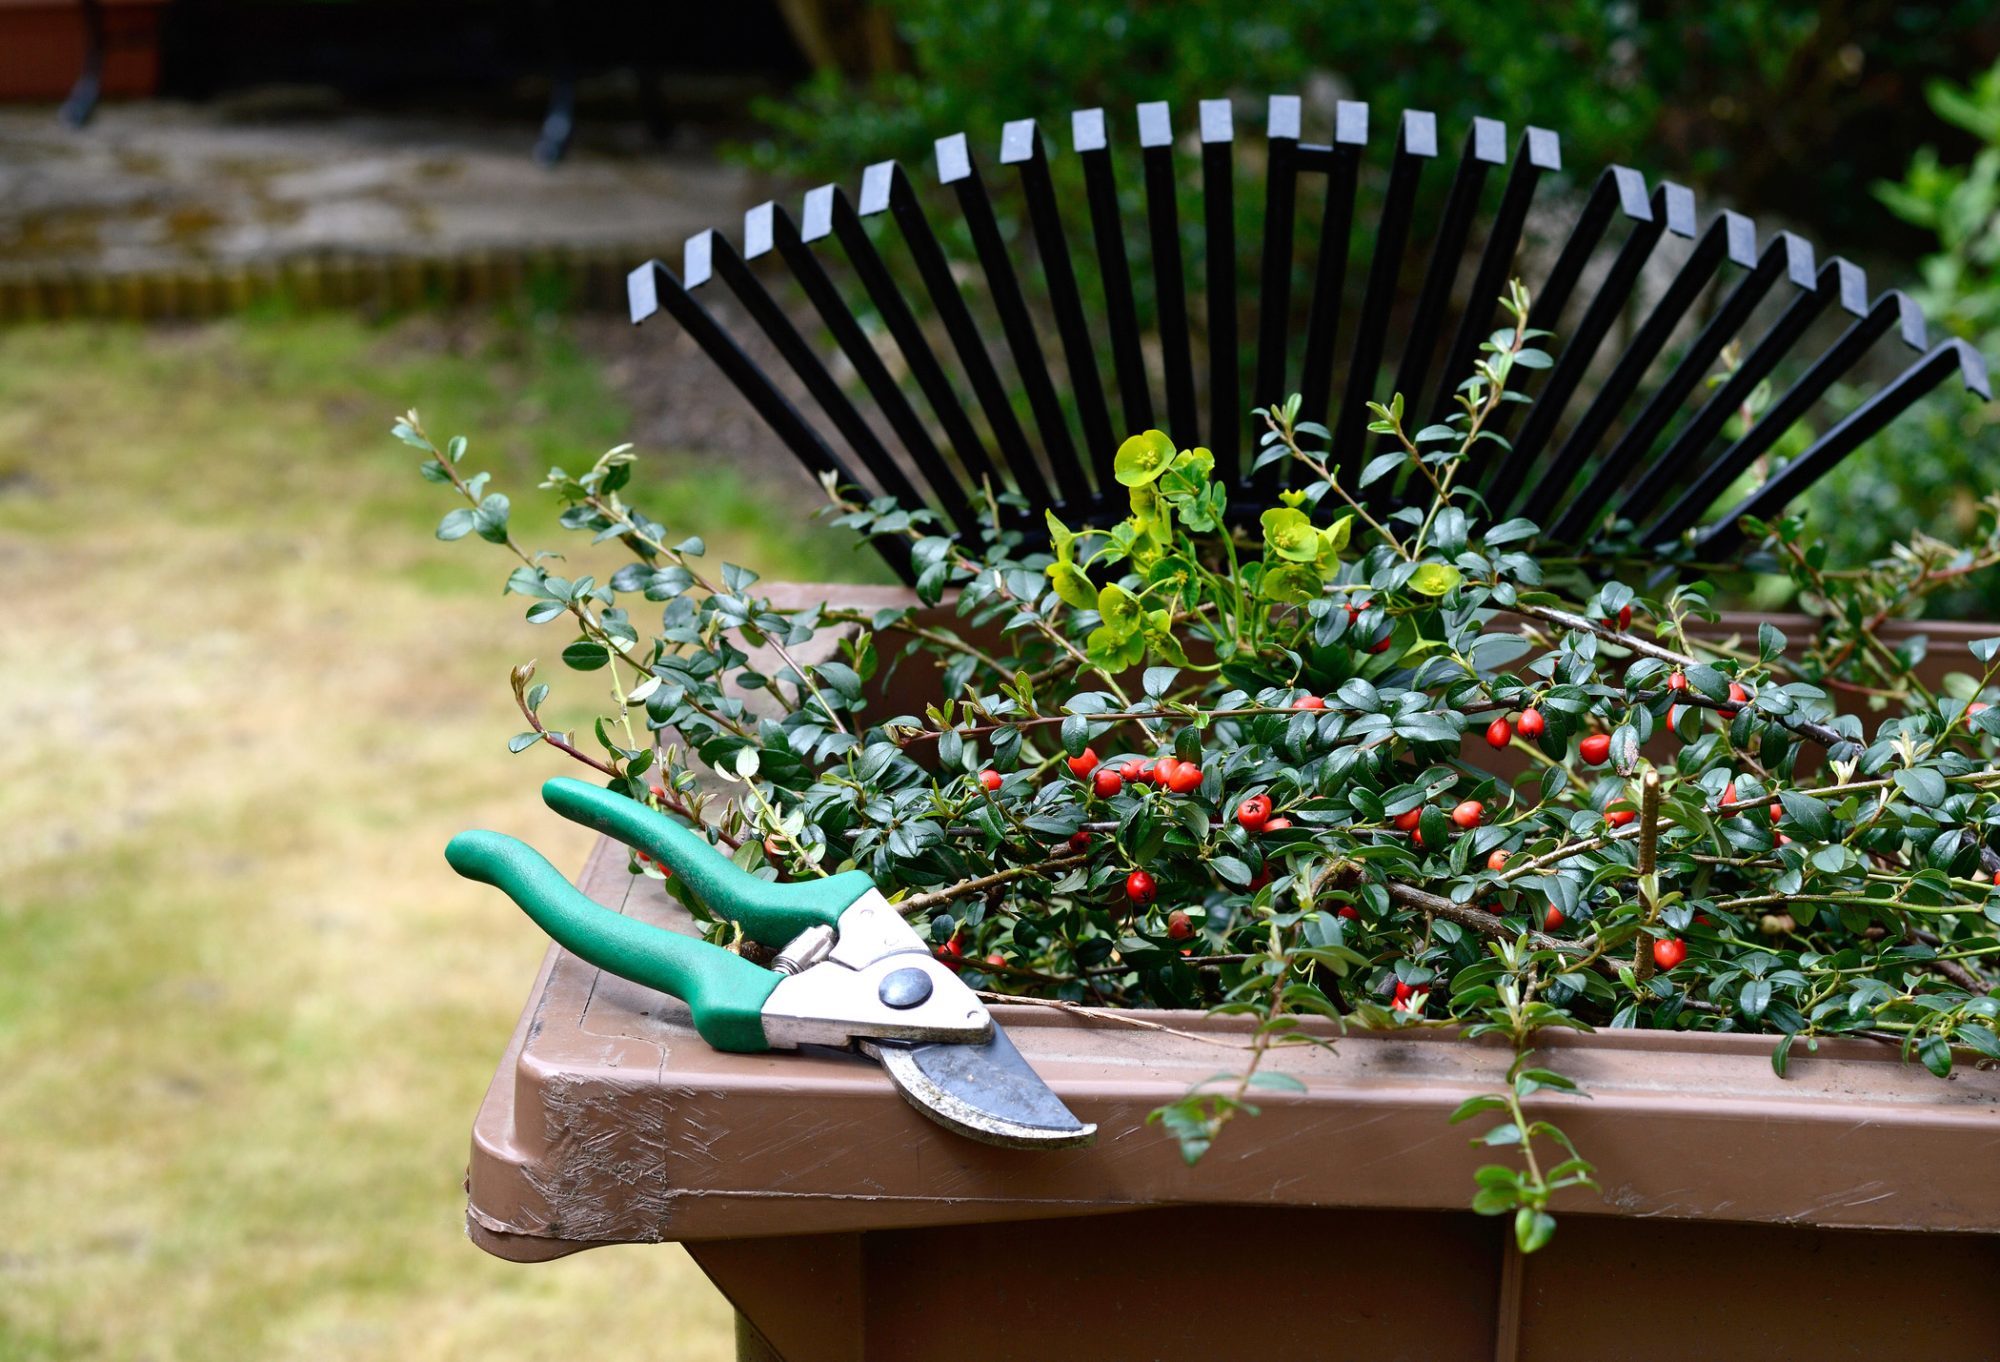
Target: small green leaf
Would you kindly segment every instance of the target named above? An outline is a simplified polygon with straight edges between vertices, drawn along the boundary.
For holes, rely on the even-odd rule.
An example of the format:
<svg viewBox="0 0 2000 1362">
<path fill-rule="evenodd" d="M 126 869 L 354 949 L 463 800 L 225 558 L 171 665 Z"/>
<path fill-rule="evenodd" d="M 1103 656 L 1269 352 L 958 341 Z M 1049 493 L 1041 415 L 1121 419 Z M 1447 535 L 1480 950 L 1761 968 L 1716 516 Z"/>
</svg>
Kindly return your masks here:
<svg viewBox="0 0 2000 1362">
<path fill-rule="evenodd" d="M 1515 1226 L 1517 1245 L 1523 1254 L 1533 1253 L 1546 1245 L 1552 1237 L 1556 1228 L 1555 1218 L 1546 1212 L 1522 1206 L 1516 1213 Z"/>
<path fill-rule="evenodd" d="M 1166 472 L 1175 457 L 1176 449 L 1171 438 L 1156 428 L 1130 437 L 1121 444 L 1114 458 L 1114 477 L 1122 486 L 1135 487 L 1153 482 Z"/>
<path fill-rule="evenodd" d="M 1143 609 L 1138 599 L 1120 585 L 1113 583 L 1105 586 L 1097 594 L 1096 607 L 1103 621 L 1103 631 L 1112 641 L 1123 641 L 1139 629 L 1143 618 Z"/>
<path fill-rule="evenodd" d="M 436 538 L 443 541 L 453 541 L 463 538 L 475 528 L 474 510 L 462 507 L 447 512 L 441 520 L 436 530 Z"/>
<path fill-rule="evenodd" d="M 578 639 L 565 647 L 561 656 L 564 663 L 573 670 L 590 671 L 604 667 L 608 660 L 606 649 L 601 643 L 587 639 Z"/>
<path fill-rule="evenodd" d="M 1834 835 L 1834 827 L 1830 809 L 1824 802 L 1812 796 L 1792 791 L 1780 793 L 1779 800 L 1784 816 L 1791 820 L 1806 838 L 1813 841 L 1826 841 Z"/>
<path fill-rule="evenodd" d="M 1311 563 L 1321 554 L 1322 542 L 1308 515 L 1296 509 L 1284 507 L 1274 507 L 1263 512 L 1260 520 L 1266 543 L 1282 558 L 1299 563 Z"/>
<path fill-rule="evenodd" d="M 1048 565 L 1045 571 L 1057 596 L 1065 603 L 1077 609 L 1099 609 L 1100 594 L 1083 570 L 1074 563 L 1060 560 Z"/>
<path fill-rule="evenodd" d="M 1258 593 L 1266 599 L 1289 604 L 1302 604 L 1312 601 L 1322 594 L 1322 580 L 1317 570 L 1300 564 L 1283 563 L 1267 571 L 1260 580 Z"/>
<path fill-rule="evenodd" d="M 1406 461 L 1407 455 L 1399 450 L 1377 456 L 1366 464 L 1358 480 L 1358 485 L 1365 487 L 1394 470 Z"/>
<path fill-rule="evenodd" d="M 1441 597 L 1461 584 L 1464 574 L 1455 566 L 1434 562 L 1426 562 L 1418 567 L 1408 582 L 1412 590 L 1430 597 Z"/>
<path fill-rule="evenodd" d="M 504 494 L 491 493 L 484 498 L 473 516 L 474 526 L 481 538 L 493 543 L 505 543 L 508 537 L 509 500 Z"/>
<path fill-rule="evenodd" d="M 1917 1047 L 1918 1058 L 1930 1072 L 1941 1078 L 1950 1077 L 1953 1065 L 1949 1043 L 1943 1036 L 1934 1034 L 1925 1037 Z"/>
<path fill-rule="evenodd" d="M 1897 784 L 1914 801 L 1927 807 L 1935 807 L 1942 804 L 1946 798 L 1947 788 L 1943 778 L 1935 771 L 1923 768 L 1909 768 L 1895 770 L 1894 777 Z"/>
</svg>

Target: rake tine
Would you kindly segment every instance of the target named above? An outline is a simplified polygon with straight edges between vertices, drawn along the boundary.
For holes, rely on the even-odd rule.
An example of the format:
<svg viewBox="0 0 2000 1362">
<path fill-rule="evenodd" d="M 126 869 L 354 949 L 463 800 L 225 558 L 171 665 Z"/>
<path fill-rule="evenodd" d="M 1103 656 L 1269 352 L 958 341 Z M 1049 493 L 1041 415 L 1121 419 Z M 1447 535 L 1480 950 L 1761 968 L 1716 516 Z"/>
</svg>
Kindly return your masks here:
<svg viewBox="0 0 2000 1362">
<path fill-rule="evenodd" d="M 1334 144 L 1327 148 L 1299 149 L 1300 168 L 1319 167 L 1327 177 L 1302 371 L 1302 417 L 1323 424 L 1328 417 L 1334 361 L 1343 306 L 1359 166 L 1368 137 L 1369 107 L 1365 103 L 1342 101 L 1337 106 Z"/>
<path fill-rule="evenodd" d="M 940 318 L 1014 481 L 1016 488 L 1038 506 L 1047 504 L 1046 483 L 1041 480 L 1022 428 L 942 248 L 909 181 L 898 163 L 884 160 L 865 168 L 853 234 L 865 236 L 858 220 L 888 212 L 893 217 L 915 263 L 936 315 Z M 995 469 L 995 490 L 1004 490 L 999 470 Z"/>
<path fill-rule="evenodd" d="M 1519 435 L 1505 457 L 1500 474 L 1492 483 L 1488 503 L 1497 515 L 1512 503 L 1611 327 L 1626 306 L 1641 271 L 1666 230 L 1690 238 L 1694 235 L 1693 196 L 1680 186 L 1662 185 L 1645 204 L 1646 216 L 1630 232 L 1571 338 L 1564 344 L 1542 392 L 1534 399 Z M 1549 495 L 1550 484 L 1544 480 L 1536 495 Z"/>
<path fill-rule="evenodd" d="M 1100 488 L 1110 485 L 1115 443 L 1091 333 L 1084 316 L 1075 273 L 1050 174 L 1045 145 L 1034 120 L 1019 120 L 1005 124 L 1000 161 L 1017 166 L 1061 339 L 1072 392 L 1088 449 L 1098 470 Z M 1065 482 L 1066 496 L 1079 495 L 1069 490 L 1072 480 L 1082 490 L 1081 468 L 1076 466 L 1077 477 Z M 1080 503 L 1088 500 L 1088 491 L 1080 490 Z"/>
<path fill-rule="evenodd" d="M 1814 316 L 1826 300 L 1816 298 L 1811 245 L 1789 232 L 1780 232 L 1768 242 L 1751 272 L 1735 286 L 1631 424 L 1604 457 L 1582 493 L 1573 501 L 1570 514 L 1599 517 L 1632 472 L 1648 455 L 1659 434 L 1709 372 L 1716 357 L 1735 336 L 1782 274 L 1802 293 L 1792 306 L 1811 308 Z M 1634 505 L 1656 504 L 1672 472 L 1656 463 L 1647 468 L 1640 485 L 1650 489 L 1632 494 L 1621 514 L 1632 515 Z M 1583 539 L 1586 526 L 1578 525 L 1572 534 L 1557 536 L 1567 542 Z"/>
<path fill-rule="evenodd" d="M 1770 518 L 1947 377 L 1956 372 L 1966 389 L 1985 400 L 1992 398 L 1985 363 L 1977 350 L 1961 338 L 1950 338 L 1932 349 L 1772 476 L 1696 540 L 1697 553 L 1733 553 L 1743 540 L 1742 517 Z"/>
<path fill-rule="evenodd" d="M 801 462 L 815 474 L 830 474 L 841 484 L 859 486 L 860 480 L 697 299 L 693 298 L 673 272 L 656 259 L 632 270 L 627 277 L 628 310 L 635 325 L 663 310 L 675 318 Z M 907 546 L 884 541 L 883 547 L 893 566 L 908 580 L 912 580 Z"/>
<path fill-rule="evenodd" d="M 1403 393 L 1409 409 L 1415 413 L 1436 350 L 1444 315 L 1463 261 L 1470 229 L 1490 167 L 1506 162 L 1506 131 L 1504 123 L 1476 117 L 1469 132 L 1451 185 L 1391 392 Z M 1453 384 L 1464 377 L 1445 375 Z"/>
<path fill-rule="evenodd" d="M 689 291 L 699 287 L 713 274 L 720 277 L 778 351 L 869 470 L 879 490 L 912 510 L 924 505 L 924 500 L 813 350 L 727 238 L 711 228 L 689 238 L 684 247 L 682 279 Z"/>
<path fill-rule="evenodd" d="M 1573 476 L 1577 466 L 1596 447 L 1698 297 L 1718 271 L 1724 258 L 1744 271 L 1754 270 L 1758 262 L 1754 222 L 1730 210 L 1724 210 L 1710 225 L 1613 372 L 1557 455 L 1556 465 L 1565 484 Z M 1600 484 L 1606 460 L 1599 460 L 1580 495 L 1572 499 L 1549 534 L 1555 542 L 1572 543 L 1603 510 L 1603 499 L 1587 500 Z"/>
<path fill-rule="evenodd" d="M 939 181 L 952 187 L 969 230 L 1018 374 L 1021 378 L 1041 437 L 1045 460 L 1060 486 L 1065 504 L 1089 502 L 1090 495 L 1064 413 L 1031 320 L 1013 264 L 1007 252 L 985 183 L 970 155 L 966 136 L 962 132 L 935 141 Z"/>
<path fill-rule="evenodd" d="M 979 522 L 965 495 L 963 484 L 948 466 L 926 428 L 788 212 L 769 201 L 750 210 L 745 217 L 745 259 L 753 260 L 775 248 L 876 402 L 953 526 L 969 534 Z"/>
<path fill-rule="evenodd" d="M 1159 335 L 1166 385 L 1169 433 L 1179 447 L 1191 447 L 1201 442 L 1196 406 L 1180 236 L 1170 114 L 1166 102 L 1142 103 L 1137 107 L 1152 248 Z"/>
<path fill-rule="evenodd" d="M 1082 159 L 1094 237 L 1123 414 L 1128 432 L 1134 433 L 1155 427 L 1155 418 L 1139 334 L 1138 323 L 1103 110 L 1099 108 L 1072 112 L 1072 146 Z"/>
<path fill-rule="evenodd" d="M 1928 343 L 1922 312 L 1906 294 L 1890 289 L 1842 333 L 1752 427 L 1703 470 L 1693 485 L 1647 529 L 1643 542 L 1656 543 L 1682 535 L 1760 457 L 1803 417 L 1893 326 L 1905 347 L 1923 353 Z M 1729 408 L 1719 408 L 1726 415 L 1733 412 L 1751 388 L 1736 384 Z M 1859 289 L 1863 287 L 1861 270 L 1838 260 Z"/>
<path fill-rule="evenodd" d="M 1260 410 L 1281 402 L 1288 394 L 1285 387 L 1287 339 L 1291 294 L 1299 139 L 1301 127 L 1301 101 L 1298 96 L 1275 95 L 1270 98 L 1267 113 L 1267 163 L 1264 226 L 1258 312 L 1258 346 L 1252 406 Z M 1261 472 L 1255 480 L 1268 491 L 1278 483 L 1275 465 Z"/>
<path fill-rule="evenodd" d="M 1233 179 L 1233 112 L 1228 99 L 1201 100 L 1199 110 L 1205 226 L 1204 246 L 1210 376 L 1208 441 L 1219 476 L 1241 485 L 1240 435 L 1245 417 L 1241 405 L 1237 314 Z"/>
<path fill-rule="evenodd" d="M 1340 411 L 1334 425 L 1329 465 L 1351 480 L 1363 452 L 1368 415 L 1365 404 L 1378 395 L 1374 391 L 1407 241 L 1412 207 L 1424 164 L 1437 155 L 1435 115 L 1410 109 L 1403 117 L 1377 233 L 1355 346 Z"/>
<path fill-rule="evenodd" d="M 1441 421 L 1454 410 L 1453 397 L 1459 384 L 1469 375 L 1480 344 L 1486 340 L 1510 272 L 1535 189 L 1543 173 L 1561 169 L 1559 137 L 1551 131 L 1531 126 L 1524 131 L 1468 296 L 1468 300 L 1430 408 L 1433 422 Z"/>
<path fill-rule="evenodd" d="M 1725 385 L 1705 399 L 1648 470 L 1619 512 L 1636 522 L 1640 506 L 1657 506 L 1694 468 L 1694 460 L 1722 428 L 1736 408 L 1781 361 L 1835 297 L 1849 313 L 1860 314 L 1868 309 L 1868 281 L 1857 268 L 1837 256 L 1823 267 L 1811 293 L 1798 296 L 1759 339 Z M 1725 393 L 1729 404 L 1721 404 Z"/>
<path fill-rule="evenodd" d="M 902 294 L 874 246 L 846 194 L 834 185 L 825 185 L 807 193 L 801 236 L 808 244 L 829 235 L 836 236 L 941 424 L 970 484 L 1000 486 L 999 474 Z"/>
<path fill-rule="evenodd" d="M 1540 456 L 1582 378 L 1638 282 L 1638 276 L 1659 239 L 1662 219 L 1669 233 L 1684 239 L 1694 237 L 1694 194 L 1677 184 L 1662 184 L 1652 197 L 1653 222 L 1633 231 L 1577 329 L 1575 338 L 1587 344 L 1566 346 L 1550 380 L 1528 415 L 1515 449 L 1527 465 Z M 1576 470 L 1590 452 L 1590 442 L 1568 442 L 1535 481 L 1522 514 L 1539 525 L 1576 479 Z M 1715 271 L 1712 259 L 1695 288 Z M 1681 319 L 1674 313 L 1666 328 Z"/>
</svg>

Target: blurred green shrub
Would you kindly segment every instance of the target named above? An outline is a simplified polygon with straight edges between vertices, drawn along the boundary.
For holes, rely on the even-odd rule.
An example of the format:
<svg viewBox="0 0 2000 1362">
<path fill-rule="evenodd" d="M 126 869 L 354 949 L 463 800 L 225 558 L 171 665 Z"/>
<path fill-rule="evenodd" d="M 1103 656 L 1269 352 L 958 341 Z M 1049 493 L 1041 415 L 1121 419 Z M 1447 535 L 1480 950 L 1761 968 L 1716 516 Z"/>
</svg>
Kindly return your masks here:
<svg viewBox="0 0 2000 1362">
<path fill-rule="evenodd" d="M 1749 210 L 1775 204 L 1796 215 L 1802 202 L 1815 226 L 1856 225 L 1870 215 L 1865 186 L 1900 169 L 1923 116 L 1913 92 L 1924 75 L 1966 75 L 1994 55 L 1991 0 L 1826 5 L 1817 0 L 1570 0 L 1550 4 L 1483 0 L 1259 0 L 875 0 L 891 17 L 904 51 L 903 67 L 855 84 L 828 70 L 790 97 L 758 106 L 772 133 L 748 151 L 763 166 L 820 178 L 851 177 L 861 165 L 890 156 L 927 165 L 934 137 L 963 129 L 979 147 L 995 145 L 1004 120 L 1035 115 L 1059 145 L 1067 145 L 1066 112 L 1100 104 L 1122 119 L 1137 101 L 1167 99 L 1188 127 L 1195 98 L 1302 91 L 1319 72 L 1389 115 L 1405 107 L 1435 110 L 1454 140 L 1475 113 L 1559 129 L 1568 165 L 1590 170 L 1617 159 L 1674 175 Z"/>
<path fill-rule="evenodd" d="M 1882 555 L 1891 544 L 1922 530 L 1948 540 L 1968 535 L 1977 520 L 1979 498 L 2000 483 L 2000 409 L 1972 398 L 1950 381 L 1842 465 L 1808 498 L 1812 521 L 1827 538 L 1835 562 L 1852 565 Z M 1902 181 L 1877 185 L 1875 194 L 1896 216 L 1935 235 L 1938 249 L 1921 259 L 1914 293 L 1931 321 L 1934 341 L 1942 332 L 1968 339 L 1992 362 L 2000 350 L 2000 65 L 1966 85 L 1935 81 L 1926 92 L 1930 106 L 1946 123 L 1978 138 L 1978 150 L 1965 165 L 1947 165 L 1933 146 L 1917 151 Z M 1986 574 L 1939 601 L 1940 615 L 2000 617 L 2000 583 Z"/>
</svg>

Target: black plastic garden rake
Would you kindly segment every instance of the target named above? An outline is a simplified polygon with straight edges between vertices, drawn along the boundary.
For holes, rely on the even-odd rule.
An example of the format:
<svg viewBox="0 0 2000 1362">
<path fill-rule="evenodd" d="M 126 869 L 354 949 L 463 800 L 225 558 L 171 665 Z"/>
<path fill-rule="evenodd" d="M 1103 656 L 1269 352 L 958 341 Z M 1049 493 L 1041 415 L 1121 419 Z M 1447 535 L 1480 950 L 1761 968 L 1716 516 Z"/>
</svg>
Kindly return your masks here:
<svg viewBox="0 0 2000 1362">
<path fill-rule="evenodd" d="M 1381 136 L 1365 103 L 1340 102 L 1327 144 L 1303 142 L 1300 98 L 1271 97 L 1261 157 L 1241 155 L 1229 100 L 1200 103 L 1198 191 L 1166 103 L 1138 106 L 1138 196 L 1122 197 L 1106 111 L 1072 113 L 1069 138 L 1082 189 L 1065 198 L 1034 120 L 1006 124 L 995 168 L 984 173 L 963 133 L 939 139 L 929 184 L 889 160 L 865 168 L 856 197 L 834 184 L 808 191 L 797 216 L 769 201 L 745 214 L 740 250 L 714 229 L 688 239 L 679 274 L 656 259 L 631 272 L 628 288 L 635 323 L 663 310 L 676 317 L 808 470 L 939 513 L 947 528 L 974 530 L 989 486 L 1076 523 L 1124 509 L 1110 466 L 1121 436 L 1158 425 L 1184 447 L 1206 443 L 1243 523 L 1274 503 L 1283 470 L 1248 471 L 1258 441 L 1250 410 L 1302 393 L 1302 417 L 1330 426 L 1332 459 L 1351 487 L 1371 452 L 1366 403 L 1400 391 L 1414 409 L 1440 419 L 1495 322 L 1508 279 L 1523 276 L 1534 294 L 1530 325 L 1552 331 L 1552 366 L 1522 387 L 1531 402 L 1505 411 L 1510 448 L 1482 469 L 1479 486 L 1495 519 L 1525 514 L 1557 542 L 1587 550 L 1614 522 L 1629 521 L 1649 546 L 1695 531 L 1697 555 L 1712 560 L 1738 549 L 1743 516 L 1770 517 L 1954 372 L 1968 391 L 1991 398 L 1983 357 L 1956 337 L 1930 344 L 1920 309 L 1895 289 L 1870 299 L 1863 271 L 1782 230 L 1761 243 L 1750 219 L 1725 210 L 1703 225 L 1691 191 L 1612 166 L 1579 197 L 1550 191 L 1561 161 L 1557 134 L 1528 127 L 1510 151 L 1504 124 L 1475 118 L 1445 182 L 1435 116 L 1408 110 L 1396 123 L 1385 174 L 1364 174 Z M 1741 499 L 1713 514 L 1732 487 L 1800 421 L 1823 419 L 1828 397 L 1866 393 Z M 1238 240 L 1239 195 L 1256 195 L 1261 161 L 1262 227 L 1258 259 L 1247 269 Z M 1731 440 L 1729 419 L 1766 380 L 1775 394 L 1762 418 Z M 775 351 L 790 377 L 766 372 L 750 351 Z M 746 349 L 720 311 L 763 338 Z M 1181 217 L 1189 197 L 1199 202 L 1199 233 Z M 717 280 L 736 306 L 709 308 Z M 1742 358 L 1715 384 L 1733 340 Z M 886 549 L 907 575 L 907 550 Z"/>
</svg>

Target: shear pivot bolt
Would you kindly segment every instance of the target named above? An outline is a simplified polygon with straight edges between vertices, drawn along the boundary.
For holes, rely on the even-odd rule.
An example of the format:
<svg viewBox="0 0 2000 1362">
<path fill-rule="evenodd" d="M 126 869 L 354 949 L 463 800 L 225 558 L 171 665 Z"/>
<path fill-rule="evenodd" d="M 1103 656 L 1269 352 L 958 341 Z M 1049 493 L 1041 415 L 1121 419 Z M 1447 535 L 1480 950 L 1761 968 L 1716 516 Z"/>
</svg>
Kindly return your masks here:
<svg viewBox="0 0 2000 1362">
<path fill-rule="evenodd" d="M 931 996 L 933 985 L 929 976 L 921 969 L 910 967 L 893 971 L 883 978 L 879 987 L 879 998 L 886 1006 L 897 1009 L 913 1008 L 923 1003 Z"/>
</svg>

